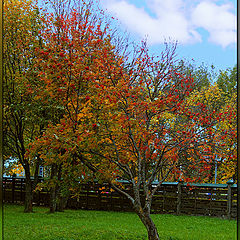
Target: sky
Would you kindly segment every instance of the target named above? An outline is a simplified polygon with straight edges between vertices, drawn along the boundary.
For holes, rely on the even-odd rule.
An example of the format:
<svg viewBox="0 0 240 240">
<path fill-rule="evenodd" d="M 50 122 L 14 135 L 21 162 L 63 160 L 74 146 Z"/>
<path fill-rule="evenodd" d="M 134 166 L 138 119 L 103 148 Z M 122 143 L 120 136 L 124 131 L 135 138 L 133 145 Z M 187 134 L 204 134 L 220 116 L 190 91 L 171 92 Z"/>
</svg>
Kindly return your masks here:
<svg viewBox="0 0 240 240">
<path fill-rule="evenodd" d="M 177 56 L 190 61 L 193 59 L 198 66 L 202 63 L 209 66 L 214 65 L 216 70 L 221 69 L 232 68 L 237 62 L 237 0 L 102 0 L 100 5 L 111 15 L 117 19 L 122 30 L 128 32 L 133 40 L 137 43 L 146 38 L 150 51 L 156 54 L 162 51 L 165 41 L 177 41 Z"/>
</svg>

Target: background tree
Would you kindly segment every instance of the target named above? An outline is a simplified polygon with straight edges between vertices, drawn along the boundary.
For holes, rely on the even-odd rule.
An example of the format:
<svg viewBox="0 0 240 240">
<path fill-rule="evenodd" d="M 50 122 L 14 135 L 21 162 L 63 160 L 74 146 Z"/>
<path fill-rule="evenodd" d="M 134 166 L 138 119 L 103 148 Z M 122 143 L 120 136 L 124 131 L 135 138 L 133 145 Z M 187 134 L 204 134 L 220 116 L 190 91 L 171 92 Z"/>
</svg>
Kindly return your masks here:
<svg viewBox="0 0 240 240">
<path fill-rule="evenodd" d="M 218 140 L 216 144 L 218 151 L 220 152 L 218 156 L 219 160 L 218 173 L 218 178 L 217 178 L 220 183 L 226 183 L 228 180 L 233 179 L 237 182 L 236 166 L 237 168 L 237 109 L 236 92 L 231 94 L 231 99 L 229 95 L 225 96 L 225 103 L 222 107 L 221 112 L 223 114 L 222 121 L 217 125 L 218 131 Z"/>
<path fill-rule="evenodd" d="M 32 186 L 30 178 L 31 164 L 31 159 L 25 157 L 25 153 L 29 143 L 37 136 L 41 135 L 42 127 L 42 123 L 36 120 L 36 118 L 32 96 L 27 91 L 30 78 L 35 78 L 37 74 L 33 70 L 33 64 L 35 56 L 34 49 L 41 44 L 41 38 L 39 38 L 38 32 L 41 28 L 40 19 L 40 14 L 34 1 L 6 1 L 4 4 L 4 109 L 3 107 L 4 115 L 3 123 L 4 125 L 4 154 L 5 158 L 11 157 L 18 160 L 24 169 L 26 180 L 25 212 L 32 212 Z M 38 157 L 33 168 L 35 179 L 37 180 L 39 163 L 40 159 Z"/>
<path fill-rule="evenodd" d="M 215 78 L 217 79 L 216 83 L 212 82 L 207 86 L 203 87 L 197 91 L 194 92 L 190 98 L 195 101 L 198 101 L 205 105 L 208 111 L 213 115 L 218 115 L 218 118 L 223 119 L 219 122 L 217 122 L 214 128 L 215 130 L 215 135 L 213 139 L 212 139 L 215 143 L 215 147 L 210 151 L 215 152 L 216 155 L 211 167 L 209 179 L 206 179 L 207 182 L 213 182 L 226 183 L 231 177 L 235 178 L 236 158 L 236 80 L 237 82 L 236 73 L 236 66 L 232 69 L 228 69 L 219 73 Z"/>
<path fill-rule="evenodd" d="M 235 92 L 236 94 L 237 86 L 237 66 L 235 66 L 231 69 L 229 68 L 224 71 L 221 70 L 218 76 L 217 81 L 219 88 L 221 88 L 226 95 L 231 98 L 233 93 Z"/>
<path fill-rule="evenodd" d="M 99 70 L 100 60 L 107 56 L 108 49 L 114 49 L 110 44 L 110 35 L 107 35 L 108 28 L 105 22 L 102 22 L 102 17 L 98 18 L 90 12 L 89 5 L 82 2 L 81 8 L 77 10 L 75 9 L 69 12 L 65 12 L 57 4 L 53 2 L 54 13 L 48 13 L 43 20 L 44 28 L 41 34 L 45 47 L 36 49 L 36 53 L 37 57 L 35 66 L 36 72 L 38 72 L 38 78 L 32 80 L 32 85 L 36 85 L 35 99 L 44 105 L 61 109 L 61 114 L 58 114 L 58 118 L 51 122 L 48 128 L 53 130 L 52 135 L 47 142 L 49 145 L 47 149 L 51 146 L 55 150 L 55 154 L 64 155 L 61 161 L 57 156 L 54 161 L 49 154 L 42 158 L 46 161 L 46 165 L 51 167 L 51 171 L 50 176 L 52 184 L 50 184 L 51 188 L 51 198 L 50 211 L 55 212 L 57 205 L 57 201 L 56 197 L 60 189 L 59 181 L 65 171 L 63 168 L 70 165 L 63 162 L 66 161 L 74 162 L 76 157 L 73 154 L 67 157 L 66 149 L 68 149 L 72 142 L 79 141 L 82 129 L 78 130 L 79 126 L 81 126 L 80 119 L 82 115 L 90 114 L 88 111 L 91 93 L 91 81 L 102 74 L 107 75 Z M 67 128 L 67 134 L 65 133 L 64 139 L 67 143 L 67 147 L 60 141 L 61 133 Z M 35 152 L 31 148 L 31 156 Z"/>
<path fill-rule="evenodd" d="M 176 67 L 181 69 L 182 74 L 184 74 L 192 77 L 194 80 L 195 86 L 194 84 L 193 90 L 198 90 L 198 91 L 203 87 L 208 87 L 208 86 L 213 84 L 217 77 L 215 69 L 213 65 L 211 66 L 206 65 L 203 63 L 200 65 L 196 65 L 193 60 L 193 62 L 188 61 L 184 60 L 180 60 Z"/>
<path fill-rule="evenodd" d="M 193 152 L 189 154 L 184 158 L 198 158 L 200 155 L 205 156 L 206 159 L 209 158 L 209 152 L 211 152 L 210 156 L 213 158 L 209 161 L 208 168 L 204 173 L 208 173 L 208 176 L 204 179 L 205 178 L 200 178 L 202 173 L 198 173 L 201 181 L 208 182 L 214 182 L 216 171 L 215 173 L 215 168 L 217 164 L 219 164 L 218 160 L 224 159 L 224 151 L 223 147 L 219 143 L 221 142 L 220 135 L 224 135 L 226 138 L 227 132 L 222 133 L 222 129 L 219 128 L 219 120 L 224 121 L 224 119 L 227 119 L 227 112 L 223 111 L 222 105 L 224 107 L 226 100 L 223 92 L 216 84 L 206 87 L 201 87 L 200 91 L 196 90 L 191 94 L 187 100 L 189 106 L 195 108 L 196 114 L 200 116 L 203 120 L 203 125 L 199 125 L 199 131 L 201 131 L 201 138 L 197 141 L 202 142 L 209 143 L 208 151 L 204 150 L 204 151 Z M 204 128 L 211 118 L 214 118 L 215 120 L 212 124 L 211 128 L 207 131 L 203 131 L 203 126 Z M 190 175 L 195 174 L 195 166 L 192 166 L 192 170 L 188 172 Z M 195 121 L 197 117 L 193 117 L 190 121 Z M 181 124 L 178 125 L 181 126 Z"/>
<path fill-rule="evenodd" d="M 230 123 L 235 123 L 234 117 L 236 112 L 230 102 L 236 102 L 235 95 L 236 89 L 236 67 L 222 71 L 217 75 L 213 67 L 211 71 L 203 65 L 197 67 L 191 64 L 184 65 L 184 61 L 180 61 L 181 71 L 190 74 L 193 78 L 196 84 L 193 88 L 194 92 L 190 94 L 187 101 L 194 103 L 198 102 L 205 105 L 207 111 L 213 115 L 217 116 L 222 119 L 222 126 L 224 122 L 225 127 L 231 126 L 232 135 L 230 147 L 227 152 L 232 153 L 231 158 L 232 156 L 231 164 L 226 164 L 228 159 L 231 155 L 227 156 L 225 148 L 229 146 L 229 142 L 220 144 L 223 140 L 223 136 L 219 137 L 222 131 L 228 135 L 227 131 L 223 131 L 223 127 L 218 124 L 214 127 L 215 131 L 213 141 L 215 141 L 215 147 L 210 151 L 215 152 L 216 155 L 212 162 L 210 170 L 210 175 L 205 180 L 201 178 L 202 181 L 211 182 L 215 182 L 216 179 L 219 182 L 223 182 L 222 175 L 222 173 L 219 167 L 224 166 L 229 169 L 228 173 L 230 176 L 234 176 L 234 158 L 235 154 L 233 154 L 236 143 L 236 138 L 235 134 L 236 130 Z M 182 153 L 178 153 L 183 162 L 188 158 L 196 158 L 200 153 L 193 152 L 187 156 Z M 180 126 L 189 119 L 179 119 L 177 126 Z M 167 180 L 172 181 L 177 181 L 176 177 L 172 176 Z M 193 169 L 188 173 L 195 174 Z M 224 182 L 228 181 L 229 179 L 224 178 Z M 202 138 L 207 139 L 207 135 Z M 231 115 L 232 119 L 227 116 Z M 229 151 L 231 147 L 232 151 Z"/>
</svg>

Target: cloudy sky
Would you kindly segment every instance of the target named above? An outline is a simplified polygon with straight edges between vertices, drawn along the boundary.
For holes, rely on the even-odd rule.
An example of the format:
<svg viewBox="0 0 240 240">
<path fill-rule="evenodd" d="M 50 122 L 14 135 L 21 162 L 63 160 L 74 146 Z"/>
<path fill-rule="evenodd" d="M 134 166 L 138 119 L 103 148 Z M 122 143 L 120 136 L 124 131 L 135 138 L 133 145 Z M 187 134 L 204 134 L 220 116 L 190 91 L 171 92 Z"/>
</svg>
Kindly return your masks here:
<svg viewBox="0 0 240 240">
<path fill-rule="evenodd" d="M 149 46 L 152 52 L 156 52 L 161 49 L 165 40 L 169 39 L 178 41 L 178 56 L 189 59 L 193 59 L 199 64 L 203 62 L 209 65 L 213 64 L 218 69 L 224 69 L 228 67 L 233 67 L 237 61 L 236 45 L 237 35 L 236 31 L 237 27 L 236 8 L 237 0 L 101 0 L 102 6 L 112 15 L 117 18 L 123 30 L 127 30 L 137 43 L 147 37 Z"/>
</svg>

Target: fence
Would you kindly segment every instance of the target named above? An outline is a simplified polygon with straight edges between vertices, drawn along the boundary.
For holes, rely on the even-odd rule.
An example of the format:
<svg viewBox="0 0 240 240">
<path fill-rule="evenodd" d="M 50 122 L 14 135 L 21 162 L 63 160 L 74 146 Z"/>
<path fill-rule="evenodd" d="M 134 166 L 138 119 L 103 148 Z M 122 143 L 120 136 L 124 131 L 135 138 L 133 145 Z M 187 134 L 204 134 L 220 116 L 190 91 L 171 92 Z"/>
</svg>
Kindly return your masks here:
<svg viewBox="0 0 240 240">
<path fill-rule="evenodd" d="M 168 213 L 179 214 L 204 215 L 237 219 L 237 185 L 230 181 L 227 184 L 194 184 L 190 187 L 185 183 L 164 182 L 153 197 L 152 208 L 152 213 Z M 132 206 L 127 198 L 114 191 L 113 192 L 108 184 L 89 183 L 87 184 L 81 184 L 81 189 L 78 198 L 69 198 L 67 205 L 68 208 L 77 209 L 106 210 L 113 211 L 133 211 Z M 25 192 L 25 178 L 3 178 L 3 202 L 20 203 L 24 202 Z M 48 206 L 49 202 L 49 192 L 43 190 L 43 191 L 34 192 L 33 203 L 37 205 Z M 131 194 L 131 189 L 129 184 L 123 183 L 126 190 Z"/>
</svg>

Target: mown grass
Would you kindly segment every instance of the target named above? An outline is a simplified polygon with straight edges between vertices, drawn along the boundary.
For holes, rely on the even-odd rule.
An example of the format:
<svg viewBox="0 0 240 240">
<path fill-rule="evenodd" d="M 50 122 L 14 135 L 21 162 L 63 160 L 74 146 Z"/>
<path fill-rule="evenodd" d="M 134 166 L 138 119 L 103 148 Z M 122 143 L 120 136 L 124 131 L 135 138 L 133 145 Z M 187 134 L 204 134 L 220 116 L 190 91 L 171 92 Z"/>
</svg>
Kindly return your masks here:
<svg viewBox="0 0 240 240">
<path fill-rule="evenodd" d="M 67 210 L 53 214 L 49 214 L 47 208 L 39 207 L 34 207 L 34 213 L 23 213 L 23 206 L 4 204 L 4 239 L 7 240 L 91 240 L 147 240 L 147 233 L 144 226 L 138 218 L 136 214 L 132 213 L 118 212 L 95 211 L 77 210 Z M 157 227 L 162 240 L 233 240 L 237 239 L 236 235 L 237 223 L 235 220 L 226 220 L 208 217 L 184 216 L 180 216 L 155 214 L 152 217 Z"/>
</svg>

